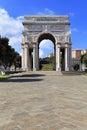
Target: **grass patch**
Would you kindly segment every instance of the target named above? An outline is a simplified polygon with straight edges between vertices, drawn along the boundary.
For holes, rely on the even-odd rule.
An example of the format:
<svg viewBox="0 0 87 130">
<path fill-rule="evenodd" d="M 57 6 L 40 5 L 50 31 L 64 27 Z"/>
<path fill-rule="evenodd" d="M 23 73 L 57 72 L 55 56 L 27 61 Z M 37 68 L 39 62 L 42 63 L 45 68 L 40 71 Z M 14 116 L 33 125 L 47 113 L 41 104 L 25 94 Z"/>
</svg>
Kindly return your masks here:
<svg viewBox="0 0 87 130">
<path fill-rule="evenodd" d="M 44 71 L 53 71 L 53 67 L 52 64 L 42 64 L 42 66 L 41 70 Z"/>
<path fill-rule="evenodd" d="M 0 79 L 5 79 L 9 77 L 8 75 L 0 75 Z"/>
<path fill-rule="evenodd" d="M 87 76 L 87 74 L 83 74 L 86 76 Z"/>
</svg>

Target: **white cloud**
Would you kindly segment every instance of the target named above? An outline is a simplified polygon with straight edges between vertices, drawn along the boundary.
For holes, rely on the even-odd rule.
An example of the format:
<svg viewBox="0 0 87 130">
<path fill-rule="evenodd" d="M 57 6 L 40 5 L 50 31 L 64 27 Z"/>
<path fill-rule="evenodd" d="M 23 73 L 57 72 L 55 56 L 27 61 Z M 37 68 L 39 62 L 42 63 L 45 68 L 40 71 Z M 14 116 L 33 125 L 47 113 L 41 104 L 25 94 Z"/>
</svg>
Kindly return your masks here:
<svg viewBox="0 0 87 130">
<path fill-rule="evenodd" d="M 54 52 L 54 45 L 52 41 L 50 40 L 45 40 L 41 41 L 40 45 L 39 48 L 40 46 L 39 55 L 41 57 L 46 57 L 46 55 L 51 53 Z"/>
<path fill-rule="evenodd" d="M 40 58 L 44 56 L 44 53 L 42 49 L 40 49 L 39 52 L 39 56 Z"/>
<path fill-rule="evenodd" d="M 56 13 L 52 10 L 47 8 L 45 8 L 43 12 L 39 12 L 38 14 L 43 15 L 54 15 Z"/>
<path fill-rule="evenodd" d="M 13 46 L 17 48 L 15 48 L 16 50 L 17 51 L 18 51 L 20 47 L 21 41 L 21 39 L 22 35 L 21 37 L 22 29 L 22 24 L 23 16 L 20 16 L 16 18 L 11 17 L 5 9 L 0 8 L 0 34 L 1 36 L 5 36 L 9 38 L 10 40 L 10 44 L 13 48 Z"/>
<path fill-rule="evenodd" d="M 73 32 L 78 32 L 78 29 L 76 28 L 72 28 L 71 30 L 71 34 Z"/>
<path fill-rule="evenodd" d="M 12 45 L 16 44 L 16 42 L 20 43 L 21 39 L 20 35 L 14 35 L 14 36 L 10 38 L 10 44 Z"/>
<path fill-rule="evenodd" d="M 52 50 L 53 46 L 54 46 L 52 41 L 50 40 L 43 40 L 42 42 L 41 40 L 40 47 L 41 48 L 45 48 L 51 50 Z"/>
</svg>

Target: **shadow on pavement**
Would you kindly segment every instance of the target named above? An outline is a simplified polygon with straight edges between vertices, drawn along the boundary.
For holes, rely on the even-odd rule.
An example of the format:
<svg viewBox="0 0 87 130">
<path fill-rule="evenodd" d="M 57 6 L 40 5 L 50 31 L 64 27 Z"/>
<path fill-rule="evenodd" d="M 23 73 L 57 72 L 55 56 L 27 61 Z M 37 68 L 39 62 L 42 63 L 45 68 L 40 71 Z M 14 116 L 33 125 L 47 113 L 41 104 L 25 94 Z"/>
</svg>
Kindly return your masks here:
<svg viewBox="0 0 87 130">
<path fill-rule="evenodd" d="M 41 74 L 24 74 L 22 75 L 13 75 L 10 77 L 40 77 L 45 76 L 47 75 Z"/>
<path fill-rule="evenodd" d="M 25 75 L 13 75 L 10 77 L 6 79 L 0 79 L 0 82 L 20 82 L 18 83 L 25 82 L 38 82 L 43 80 L 43 79 L 39 77 L 44 76 L 46 75 L 40 74 L 25 74 L 27 75 L 23 74 Z"/>
</svg>

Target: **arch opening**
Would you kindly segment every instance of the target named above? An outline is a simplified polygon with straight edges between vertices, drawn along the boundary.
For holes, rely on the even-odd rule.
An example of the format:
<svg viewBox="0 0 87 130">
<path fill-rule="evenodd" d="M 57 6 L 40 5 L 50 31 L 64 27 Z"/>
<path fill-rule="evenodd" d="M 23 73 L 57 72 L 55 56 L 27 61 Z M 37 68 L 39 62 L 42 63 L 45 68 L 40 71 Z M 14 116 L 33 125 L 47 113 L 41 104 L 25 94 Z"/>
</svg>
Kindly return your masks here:
<svg viewBox="0 0 87 130">
<path fill-rule="evenodd" d="M 44 34 L 43 34 L 39 37 L 38 41 L 39 55 L 39 70 L 43 70 L 50 71 L 55 70 L 55 39 L 51 34 L 47 33 Z"/>
</svg>

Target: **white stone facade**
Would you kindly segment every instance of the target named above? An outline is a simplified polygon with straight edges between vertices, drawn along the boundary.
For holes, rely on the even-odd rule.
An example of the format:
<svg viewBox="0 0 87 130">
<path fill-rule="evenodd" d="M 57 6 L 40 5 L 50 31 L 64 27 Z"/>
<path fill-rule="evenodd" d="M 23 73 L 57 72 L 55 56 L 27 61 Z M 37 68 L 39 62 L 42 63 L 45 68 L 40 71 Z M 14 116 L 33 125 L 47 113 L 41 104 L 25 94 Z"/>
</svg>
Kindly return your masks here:
<svg viewBox="0 0 87 130">
<path fill-rule="evenodd" d="M 59 16 L 60 15 L 53 16 L 49 16 L 45 15 L 47 16 L 25 16 L 24 19 L 23 26 L 24 26 L 22 42 L 22 69 L 27 71 L 28 70 L 35 70 L 33 71 L 39 70 L 39 45 L 42 40 L 47 39 L 51 40 L 54 44 L 55 58 L 55 69 L 56 71 L 60 71 L 62 70 L 67 71 L 71 70 L 72 67 L 71 62 L 72 64 L 71 57 L 71 52 L 72 46 L 70 36 L 70 32 L 69 28 L 70 24 L 68 17 L 68 16 L 63 15 Z M 60 51 L 62 54 L 62 59 L 61 61 Z M 32 57 L 33 54 L 33 59 Z"/>
</svg>

